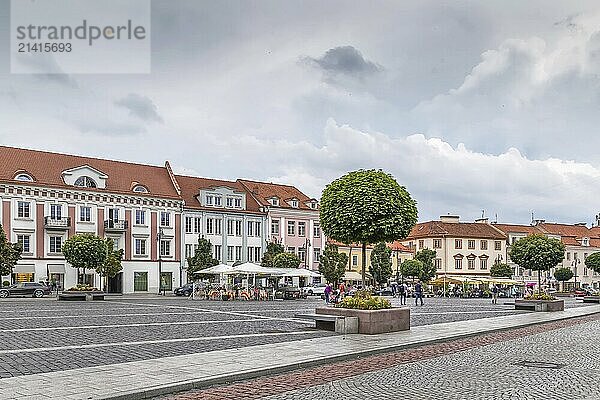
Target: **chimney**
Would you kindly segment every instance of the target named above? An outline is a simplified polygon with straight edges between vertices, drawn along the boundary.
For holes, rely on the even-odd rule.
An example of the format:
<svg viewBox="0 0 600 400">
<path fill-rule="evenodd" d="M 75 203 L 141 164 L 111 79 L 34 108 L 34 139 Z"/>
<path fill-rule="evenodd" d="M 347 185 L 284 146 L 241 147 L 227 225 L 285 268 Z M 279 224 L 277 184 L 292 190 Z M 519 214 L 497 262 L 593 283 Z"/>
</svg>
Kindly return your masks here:
<svg viewBox="0 0 600 400">
<path fill-rule="evenodd" d="M 459 223 L 460 216 L 446 215 L 444 216 L 440 216 L 440 221 L 444 223 Z"/>
<path fill-rule="evenodd" d="M 476 223 L 489 224 L 489 219 L 487 218 L 478 218 L 480 219 L 476 219 L 475 222 Z"/>
</svg>

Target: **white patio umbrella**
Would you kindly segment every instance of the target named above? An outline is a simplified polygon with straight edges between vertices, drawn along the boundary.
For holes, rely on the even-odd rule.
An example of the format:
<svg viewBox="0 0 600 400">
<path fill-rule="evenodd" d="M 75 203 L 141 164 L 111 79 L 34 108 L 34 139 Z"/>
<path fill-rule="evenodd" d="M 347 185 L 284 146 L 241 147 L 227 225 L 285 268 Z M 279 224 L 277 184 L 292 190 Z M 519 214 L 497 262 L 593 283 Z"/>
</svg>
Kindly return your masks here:
<svg viewBox="0 0 600 400">
<path fill-rule="evenodd" d="M 225 274 L 231 271 L 233 267 L 230 266 L 225 264 L 218 264 L 218 265 L 211 267 L 195 272 L 195 274 L 211 274 L 215 275 L 220 274 Z"/>
<path fill-rule="evenodd" d="M 307 278 L 312 277 L 322 277 L 319 273 L 302 268 L 297 268 L 285 269 L 279 268 L 277 269 L 282 271 L 282 276 L 287 277 L 303 277 Z"/>
<path fill-rule="evenodd" d="M 248 262 L 232 267 L 231 271 L 227 272 L 227 274 L 247 274 L 247 289 L 249 289 L 249 275 L 272 275 L 279 276 L 283 273 L 279 269 L 262 267 L 262 266 L 249 262 Z"/>
</svg>

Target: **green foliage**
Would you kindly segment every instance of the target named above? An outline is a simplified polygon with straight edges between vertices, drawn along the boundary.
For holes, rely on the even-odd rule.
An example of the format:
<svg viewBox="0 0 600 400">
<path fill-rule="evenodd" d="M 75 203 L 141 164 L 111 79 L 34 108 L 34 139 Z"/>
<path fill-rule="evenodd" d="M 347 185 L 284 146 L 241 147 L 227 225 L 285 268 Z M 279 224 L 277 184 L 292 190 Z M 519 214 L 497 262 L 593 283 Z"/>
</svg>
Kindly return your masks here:
<svg viewBox="0 0 600 400">
<path fill-rule="evenodd" d="M 122 261 L 124 252 L 123 249 L 114 250 L 114 243 L 112 239 L 109 238 L 105 240 L 106 248 L 106 258 L 103 264 L 96 268 L 96 272 L 98 272 L 101 276 L 110 277 L 114 277 L 123 269 L 121 261 Z"/>
<path fill-rule="evenodd" d="M 490 268 L 490 275 L 493 277 L 508 277 L 508 278 L 512 277 L 513 273 L 513 271 L 512 267 L 506 264 L 497 262 Z"/>
<path fill-rule="evenodd" d="M 363 243 L 363 261 L 366 261 L 366 244 L 382 242 L 389 242 L 405 238 L 417 221 L 417 210 L 416 203 L 404 187 L 400 186 L 392 176 L 380 170 L 358 170 L 347 174 L 335 180 L 325 187 L 323 192 L 320 205 L 320 220 L 322 229 L 327 237 L 343 243 Z M 366 262 L 363 262 L 362 269 L 363 282 L 365 275 Z"/>
<path fill-rule="evenodd" d="M 600 252 L 595 252 L 590 255 L 585 259 L 585 266 L 591 269 L 597 273 L 600 273 Z"/>
<path fill-rule="evenodd" d="M 561 281 L 564 282 L 570 280 L 574 275 L 573 271 L 569 268 L 566 267 L 562 268 L 557 268 L 554 273 L 554 277 L 555 277 L 557 281 Z"/>
<path fill-rule="evenodd" d="M 274 266 L 273 262 L 275 257 L 279 254 L 284 253 L 284 248 L 281 244 L 274 242 L 268 242 L 266 250 L 264 254 L 261 262 L 261 266 L 270 268 Z"/>
<path fill-rule="evenodd" d="M 69 291 L 95 291 L 99 290 L 87 284 L 77 284 L 77 285 L 66 290 Z"/>
<path fill-rule="evenodd" d="M 400 272 L 403 277 L 409 277 L 414 279 L 420 277 L 423 272 L 423 264 L 420 260 L 412 259 L 411 260 L 407 260 L 403 262 L 400 266 Z"/>
<path fill-rule="evenodd" d="M 387 309 L 392 308 L 390 301 L 386 299 L 379 297 L 366 297 L 368 298 L 354 296 L 356 297 L 346 297 L 340 302 L 334 305 L 337 308 L 360 309 L 361 310 L 374 310 Z"/>
<path fill-rule="evenodd" d="M 273 267 L 278 268 L 298 268 L 300 264 L 300 259 L 295 254 L 291 253 L 280 253 L 275 256 L 273 260 Z"/>
<path fill-rule="evenodd" d="M 348 256 L 344 253 L 339 253 L 337 245 L 331 244 L 327 244 L 321 256 L 319 263 L 319 271 L 325 278 L 327 282 L 338 282 L 343 277 L 348 259 Z"/>
<path fill-rule="evenodd" d="M 549 300 L 555 300 L 556 298 L 551 295 L 543 293 L 534 293 L 536 294 L 531 294 L 524 297 L 524 299 L 529 300 L 544 300 L 548 301 Z"/>
<path fill-rule="evenodd" d="M 188 258 L 188 267 L 187 272 L 189 281 L 195 278 L 194 274 L 199 271 L 219 264 L 219 261 L 212 257 L 212 245 L 209 240 L 199 236 L 198 242 L 198 246 L 193 257 Z"/>
<path fill-rule="evenodd" d="M 534 234 L 521 239 L 515 242 L 512 246 L 509 255 L 512 260 L 522 268 L 538 271 L 547 271 L 558 264 L 563 261 L 564 257 L 565 247 L 558 239 L 550 238 L 540 234 Z M 538 275 L 538 291 L 541 291 L 541 272 Z"/>
<path fill-rule="evenodd" d="M 423 282 L 428 282 L 435 277 L 436 273 L 437 272 L 433 262 L 437 255 L 436 251 L 426 248 L 416 253 L 414 259 L 422 262 L 422 270 L 419 275 L 419 279 Z"/>
<path fill-rule="evenodd" d="M 7 275 L 11 275 L 14 265 L 16 265 L 17 261 L 21 259 L 22 247 L 17 243 L 10 243 L 7 239 L 4 230 L 0 224 L 0 276 Z"/>
<path fill-rule="evenodd" d="M 391 249 L 387 247 L 385 243 L 381 242 L 376 245 L 373 249 L 370 256 L 371 264 L 369 268 L 371 274 L 376 282 L 377 282 L 381 285 L 385 284 L 392 275 L 392 270 Z"/>
<path fill-rule="evenodd" d="M 94 234 L 85 233 L 75 235 L 66 240 L 62 247 L 63 254 L 67 262 L 74 268 L 83 268 L 83 275 L 87 269 L 97 270 L 103 266 L 106 260 L 107 252 L 106 243 L 104 239 Z"/>
</svg>

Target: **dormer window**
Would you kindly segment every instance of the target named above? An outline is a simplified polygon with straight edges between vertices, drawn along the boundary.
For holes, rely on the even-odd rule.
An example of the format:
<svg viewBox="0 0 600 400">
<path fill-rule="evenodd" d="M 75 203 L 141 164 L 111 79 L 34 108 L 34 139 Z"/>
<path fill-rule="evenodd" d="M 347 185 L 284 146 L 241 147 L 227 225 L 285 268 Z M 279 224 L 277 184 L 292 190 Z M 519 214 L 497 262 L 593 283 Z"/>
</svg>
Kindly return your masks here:
<svg viewBox="0 0 600 400">
<path fill-rule="evenodd" d="M 290 203 L 291 207 L 296 208 L 298 208 L 298 201 L 296 200 L 292 200 Z"/>
<path fill-rule="evenodd" d="M 279 199 L 275 197 L 270 199 L 270 204 L 274 206 L 279 206 Z"/>
<path fill-rule="evenodd" d="M 140 193 L 146 193 L 150 192 L 148 190 L 145 186 L 141 185 L 137 185 L 133 187 L 133 192 Z"/>
<path fill-rule="evenodd" d="M 582 239 L 582 246 L 589 246 L 589 238 L 585 237 L 583 238 Z"/>
<path fill-rule="evenodd" d="M 33 179 L 29 174 L 25 173 L 20 173 L 16 175 L 14 179 L 18 181 L 31 182 L 33 182 Z"/>
<path fill-rule="evenodd" d="M 82 176 L 78 178 L 74 181 L 74 186 L 90 188 L 96 188 L 97 186 L 96 182 L 91 178 L 87 176 Z"/>
</svg>

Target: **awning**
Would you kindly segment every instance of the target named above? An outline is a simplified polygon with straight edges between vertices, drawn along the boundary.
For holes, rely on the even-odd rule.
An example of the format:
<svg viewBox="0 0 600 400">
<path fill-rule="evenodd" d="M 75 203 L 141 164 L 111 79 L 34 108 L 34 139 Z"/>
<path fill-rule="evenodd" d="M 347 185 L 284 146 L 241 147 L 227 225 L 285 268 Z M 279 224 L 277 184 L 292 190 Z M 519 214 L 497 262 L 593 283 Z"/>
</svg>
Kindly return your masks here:
<svg viewBox="0 0 600 400">
<path fill-rule="evenodd" d="M 51 274 L 65 274 L 65 268 L 64 264 L 49 264 L 48 267 L 48 273 Z"/>
<path fill-rule="evenodd" d="M 15 265 L 13 269 L 13 273 L 35 273 L 35 265 L 31 264 L 32 265 Z"/>
</svg>

